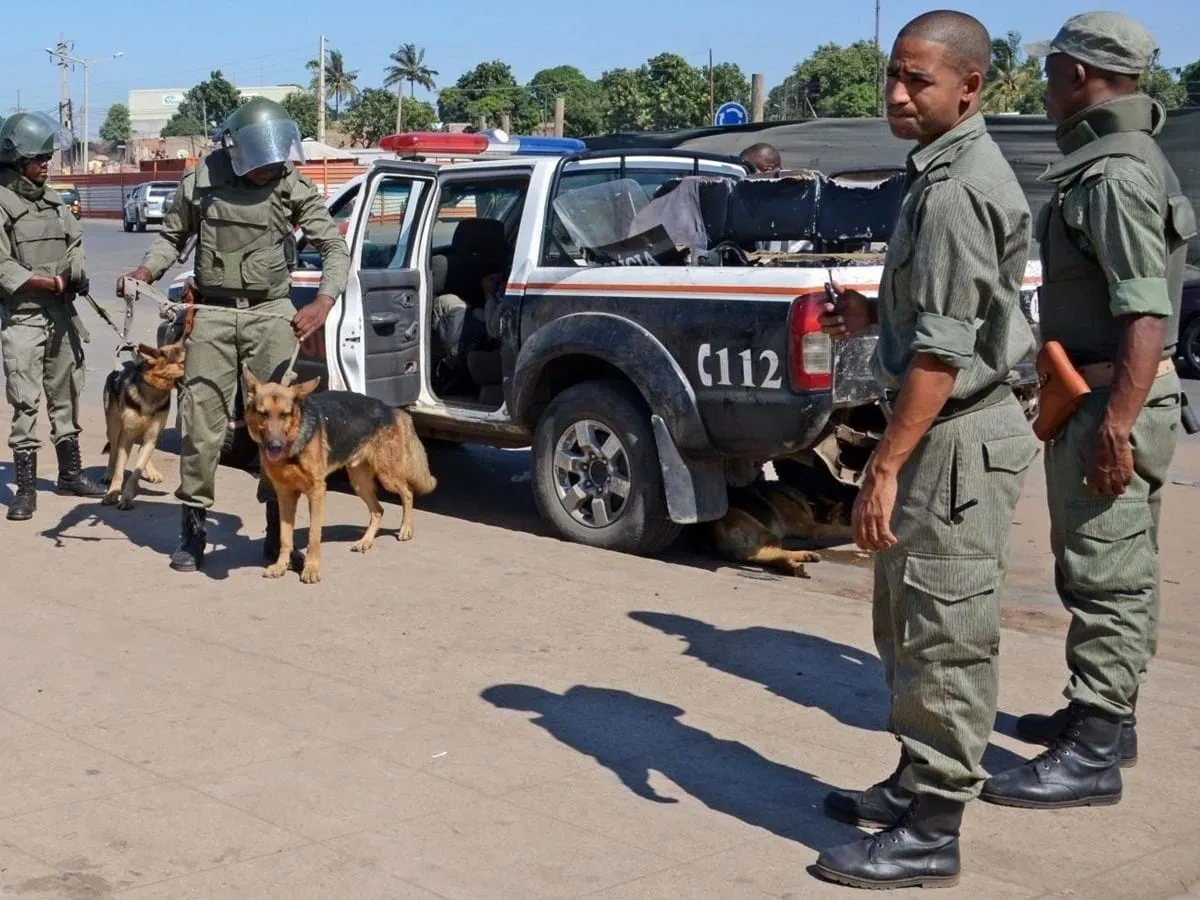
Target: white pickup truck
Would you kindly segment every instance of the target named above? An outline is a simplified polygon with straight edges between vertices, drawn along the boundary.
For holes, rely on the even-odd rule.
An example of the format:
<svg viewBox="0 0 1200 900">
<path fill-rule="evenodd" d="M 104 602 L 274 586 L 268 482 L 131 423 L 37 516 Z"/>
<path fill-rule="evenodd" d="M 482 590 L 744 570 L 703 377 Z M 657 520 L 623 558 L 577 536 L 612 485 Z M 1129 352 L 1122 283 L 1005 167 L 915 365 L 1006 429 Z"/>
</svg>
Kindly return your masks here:
<svg viewBox="0 0 1200 900">
<path fill-rule="evenodd" d="M 327 202 L 344 229 L 353 261 L 348 284 L 329 317 L 321 344 L 299 358 L 300 378 L 320 376 L 326 386 L 371 395 L 410 411 L 423 438 L 533 449 L 532 485 L 540 512 L 558 533 L 569 540 L 630 552 L 653 553 L 666 549 L 683 525 L 720 518 L 727 509 L 726 472 L 729 464 L 794 458 L 828 470 L 837 481 L 854 486 L 883 425 L 877 402 L 882 390 L 869 373 L 874 334 L 832 343 L 816 322 L 830 274 L 870 295 L 876 293 L 899 184 L 882 172 L 872 186 L 809 172 L 752 180 L 738 159 L 683 151 L 584 151 L 539 138 L 536 153 L 511 149 L 518 141 L 487 141 L 486 159 L 442 166 L 403 160 L 379 160 Z M 463 296 L 487 322 L 488 338 L 469 355 L 470 385 L 439 394 L 431 375 L 438 361 L 430 323 L 433 300 L 444 291 L 467 295 L 492 270 L 502 274 L 500 291 Z M 316 296 L 319 260 L 300 240 L 292 294 L 298 307 Z M 1039 263 L 1029 262 L 1022 307 L 1035 326 Z M 1032 399 L 1036 385 L 1029 359 L 1012 377 L 1019 394 Z M 240 404 L 231 422 L 228 460 L 253 447 L 240 436 Z M 405 145 L 430 155 L 444 136 L 426 135 Z M 802 253 L 763 252 L 770 241 L 804 242 Z M 186 272 L 169 289 L 177 297 Z M 177 322 L 159 335 L 166 342 Z"/>
</svg>

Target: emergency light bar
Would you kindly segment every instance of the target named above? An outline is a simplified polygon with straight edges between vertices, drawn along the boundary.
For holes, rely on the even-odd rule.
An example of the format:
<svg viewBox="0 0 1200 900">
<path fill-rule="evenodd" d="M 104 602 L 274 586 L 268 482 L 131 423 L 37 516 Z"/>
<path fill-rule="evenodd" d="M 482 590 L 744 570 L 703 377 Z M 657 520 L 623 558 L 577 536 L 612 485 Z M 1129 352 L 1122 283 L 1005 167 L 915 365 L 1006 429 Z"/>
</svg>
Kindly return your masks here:
<svg viewBox="0 0 1200 900">
<path fill-rule="evenodd" d="M 561 156 L 586 151 L 586 144 L 579 139 L 536 136 L 510 136 L 500 129 L 474 133 L 411 132 L 388 135 L 381 139 L 380 148 L 403 156 L 448 156 L 456 158 L 500 158 L 514 156 Z"/>
</svg>

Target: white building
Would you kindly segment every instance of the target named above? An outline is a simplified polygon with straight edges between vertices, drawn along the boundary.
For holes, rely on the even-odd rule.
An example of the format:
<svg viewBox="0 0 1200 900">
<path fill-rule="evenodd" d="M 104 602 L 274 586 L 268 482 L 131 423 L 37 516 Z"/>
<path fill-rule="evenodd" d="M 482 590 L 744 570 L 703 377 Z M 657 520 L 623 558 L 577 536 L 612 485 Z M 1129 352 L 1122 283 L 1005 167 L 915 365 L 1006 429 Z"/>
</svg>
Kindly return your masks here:
<svg viewBox="0 0 1200 900">
<path fill-rule="evenodd" d="M 130 90 L 128 100 L 133 138 L 154 138 L 160 136 L 162 130 L 175 113 L 188 92 L 185 88 L 149 89 Z M 293 85 L 253 86 L 238 88 L 243 99 L 259 96 L 281 102 L 290 93 L 303 90 L 301 86 Z"/>
</svg>

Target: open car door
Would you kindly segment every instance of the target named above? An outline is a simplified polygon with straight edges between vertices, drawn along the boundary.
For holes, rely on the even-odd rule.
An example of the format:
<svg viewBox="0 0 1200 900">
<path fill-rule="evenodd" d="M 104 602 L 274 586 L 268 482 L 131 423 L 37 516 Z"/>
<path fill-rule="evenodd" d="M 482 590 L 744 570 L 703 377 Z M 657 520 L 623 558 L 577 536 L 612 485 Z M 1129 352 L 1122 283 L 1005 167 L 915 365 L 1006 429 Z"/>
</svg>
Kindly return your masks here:
<svg viewBox="0 0 1200 900">
<path fill-rule="evenodd" d="M 383 400 L 394 407 L 415 403 L 420 392 L 423 330 L 422 297 L 428 298 L 428 276 L 421 251 L 426 237 L 437 184 L 436 166 L 385 160 L 373 166 L 360 193 L 353 216 L 354 227 L 349 240 L 352 265 L 337 324 L 336 347 L 337 372 L 343 388 Z"/>
</svg>

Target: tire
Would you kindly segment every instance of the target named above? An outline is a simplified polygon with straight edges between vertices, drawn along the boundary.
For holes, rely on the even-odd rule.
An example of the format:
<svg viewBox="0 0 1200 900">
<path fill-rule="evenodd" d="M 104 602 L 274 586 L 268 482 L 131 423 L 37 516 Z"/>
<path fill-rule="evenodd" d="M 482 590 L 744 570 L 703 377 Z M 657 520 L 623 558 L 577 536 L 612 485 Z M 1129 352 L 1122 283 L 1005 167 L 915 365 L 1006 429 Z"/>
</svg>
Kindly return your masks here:
<svg viewBox="0 0 1200 900">
<path fill-rule="evenodd" d="M 648 556 L 667 550 L 683 529 L 669 518 L 656 446 L 642 398 L 628 386 L 614 381 L 587 381 L 565 389 L 553 399 L 538 422 L 534 442 L 532 482 L 537 506 L 544 519 L 565 539 L 594 547 Z M 591 502 L 568 511 L 573 487 L 580 497 L 591 497 Z M 609 489 L 615 477 L 629 485 L 624 498 Z M 556 460 L 560 446 L 579 468 L 561 466 Z"/>
<path fill-rule="evenodd" d="M 130 233 L 133 231 L 133 227 L 127 218 L 123 214 L 123 228 L 126 233 Z"/>
<path fill-rule="evenodd" d="M 1194 315 L 1185 325 L 1180 335 L 1179 344 L 1179 354 L 1182 358 L 1184 372 L 1187 377 L 1195 379 L 1200 378 L 1200 315 Z"/>
<path fill-rule="evenodd" d="M 136 228 L 139 233 L 145 233 L 147 229 L 147 223 L 139 219 L 137 223 Z"/>
</svg>

